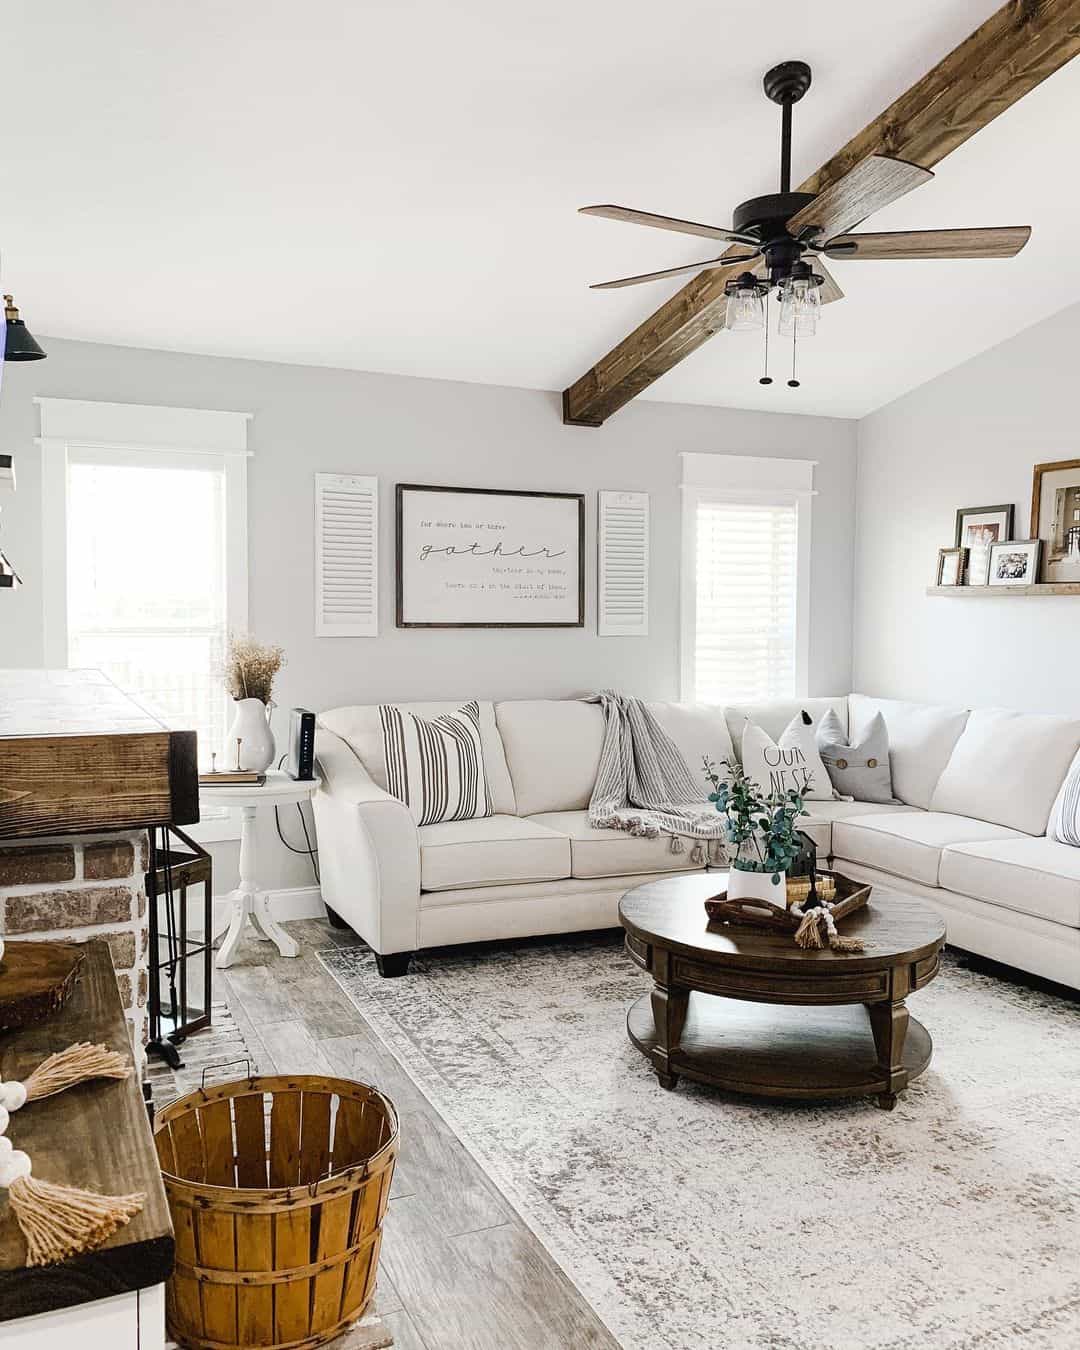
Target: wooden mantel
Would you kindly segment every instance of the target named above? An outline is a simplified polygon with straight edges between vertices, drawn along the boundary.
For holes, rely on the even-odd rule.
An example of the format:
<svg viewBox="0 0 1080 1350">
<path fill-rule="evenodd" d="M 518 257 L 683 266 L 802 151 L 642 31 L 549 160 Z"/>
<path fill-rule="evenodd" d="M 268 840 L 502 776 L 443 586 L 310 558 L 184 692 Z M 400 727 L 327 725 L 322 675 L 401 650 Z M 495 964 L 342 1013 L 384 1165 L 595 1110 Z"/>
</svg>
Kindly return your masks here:
<svg viewBox="0 0 1080 1350">
<path fill-rule="evenodd" d="M 198 821 L 196 732 L 170 730 L 96 670 L 0 670 L 0 839 L 191 823 Z"/>
</svg>

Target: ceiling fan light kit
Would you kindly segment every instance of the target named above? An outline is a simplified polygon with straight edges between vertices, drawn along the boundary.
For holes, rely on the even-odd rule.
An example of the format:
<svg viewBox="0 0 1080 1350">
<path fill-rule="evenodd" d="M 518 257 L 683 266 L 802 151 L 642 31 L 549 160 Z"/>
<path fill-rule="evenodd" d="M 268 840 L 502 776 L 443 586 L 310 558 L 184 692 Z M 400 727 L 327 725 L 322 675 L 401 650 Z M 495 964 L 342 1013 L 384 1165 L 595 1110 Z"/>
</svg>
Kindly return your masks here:
<svg viewBox="0 0 1080 1350">
<path fill-rule="evenodd" d="M 732 211 L 732 228 L 699 223 L 608 204 L 580 208 L 582 213 L 726 241 L 731 245 L 720 257 L 594 285 L 593 289 L 613 289 L 682 274 L 722 269 L 731 275 L 723 281 L 724 323 L 730 331 L 765 333 L 765 371 L 758 383 L 773 384 L 768 374 L 768 296 L 775 289 L 779 300 L 778 335 L 792 339 L 792 374 L 787 387 L 799 388 L 795 367 L 796 341 L 815 336 L 821 307 L 845 296 L 823 263 L 823 256 L 836 261 L 935 258 L 940 259 L 1013 257 L 1028 242 L 1030 226 L 856 234 L 849 232 L 871 215 L 933 177 L 930 169 L 882 154 L 868 153 L 819 193 L 791 190 L 792 111 L 811 86 L 812 69 L 802 61 L 786 61 L 767 71 L 762 82 L 766 96 L 781 107 L 780 191 L 745 200 Z"/>
</svg>

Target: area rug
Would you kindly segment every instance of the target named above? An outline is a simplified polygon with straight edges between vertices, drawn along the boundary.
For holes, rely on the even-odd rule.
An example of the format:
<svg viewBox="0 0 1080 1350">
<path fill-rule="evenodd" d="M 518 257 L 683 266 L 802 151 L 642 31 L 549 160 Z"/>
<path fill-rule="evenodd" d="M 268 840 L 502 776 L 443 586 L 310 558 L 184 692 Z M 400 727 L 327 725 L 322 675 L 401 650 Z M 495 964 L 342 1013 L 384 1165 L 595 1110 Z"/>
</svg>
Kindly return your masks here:
<svg viewBox="0 0 1080 1350">
<path fill-rule="evenodd" d="M 934 1061 L 889 1114 L 862 1100 L 795 1105 L 737 1097 L 687 1083 L 666 1093 L 625 1035 L 625 1009 L 649 983 L 611 937 L 591 937 L 441 953 L 415 962 L 409 978 L 381 980 L 367 948 L 333 948 L 318 958 L 627 1350 L 822 1350 L 958 1350 L 1078 1346 L 1080 1336 L 1080 1005 L 967 970 L 953 960 L 910 1004 L 936 1040 Z"/>
</svg>

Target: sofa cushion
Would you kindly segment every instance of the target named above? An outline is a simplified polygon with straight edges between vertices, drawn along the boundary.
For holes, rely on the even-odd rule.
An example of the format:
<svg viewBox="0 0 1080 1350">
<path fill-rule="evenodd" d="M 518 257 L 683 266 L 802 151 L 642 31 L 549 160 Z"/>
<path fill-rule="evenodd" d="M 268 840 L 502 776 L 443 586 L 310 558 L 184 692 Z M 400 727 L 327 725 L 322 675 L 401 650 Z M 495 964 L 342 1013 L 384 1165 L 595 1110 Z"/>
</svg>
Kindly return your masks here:
<svg viewBox="0 0 1080 1350">
<path fill-rule="evenodd" d="M 439 823 L 418 827 L 422 890 L 434 891 L 486 885 L 561 879 L 570 876 L 570 844 L 568 838 L 535 822 L 505 815 L 495 815 L 485 818 Z"/>
<path fill-rule="evenodd" d="M 1080 850 L 1044 837 L 1021 837 L 1004 840 L 956 845 L 944 849 L 940 870 L 941 885 L 951 891 L 999 906 L 1075 928 L 1080 928 Z"/>
<path fill-rule="evenodd" d="M 924 809 L 929 809 L 935 787 L 968 720 L 967 709 L 872 698 L 853 693 L 849 698 L 849 733 L 860 738 L 869 726 L 875 712 L 881 713 L 888 731 L 893 792 L 901 802 Z"/>
<path fill-rule="evenodd" d="M 693 780 L 701 786 L 703 800 L 712 789 L 704 775 L 703 759 L 706 757 L 719 768 L 725 762 L 734 760 L 734 752 L 723 706 L 718 705 L 650 702 L 646 706 L 682 754 Z"/>
<path fill-rule="evenodd" d="M 1016 831 L 980 820 L 945 813 L 901 811 L 876 813 L 838 821 L 833 824 L 833 851 L 836 858 L 874 868 L 933 887 L 938 886 L 942 851 L 947 845 L 1022 837 Z"/>
<path fill-rule="evenodd" d="M 823 866 L 826 858 L 833 850 L 833 828 L 835 821 L 887 812 L 909 812 L 910 808 L 899 802 L 887 803 L 874 803 L 836 800 L 832 801 L 813 801 L 806 804 L 808 815 L 796 819 L 796 826 L 812 838 L 818 850 L 819 861 Z"/>
<path fill-rule="evenodd" d="M 694 845 L 692 840 L 683 840 L 684 850 L 679 853 L 671 853 L 668 835 L 650 839 L 632 836 L 624 831 L 609 829 L 594 829 L 589 825 L 587 811 L 543 813 L 530 818 L 533 822 L 569 837 L 571 854 L 571 875 L 576 878 L 621 876 L 635 873 L 683 870 L 700 870 L 705 864 L 691 862 Z"/>
<path fill-rule="evenodd" d="M 815 724 L 831 709 L 835 712 L 844 730 L 848 729 L 848 716 L 847 699 L 841 696 L 832 698 L 817 697 L 813 698 L 777 700 L 757 703 L 725 705 L 725 716 L 735 753 L 741 759 L 743 734 L 748 720 L 763 729 L 774 741 L 778 740 L 793 718 L 805 711 L 809 713 Z"/>
<path fill-rule="evenodd" d="M 379 787 L 387 790 L 387 777 L 379 705 L 349 705 L 328 710 L 318 715 L 318 724 L 337 735 L 350 746 Z M 494 705 L 490 702 L 479 702 L 479 720 L 485 772 L 492 811 L 514 815 L 516 808 L 513 788 L 501 739 L 496 725 Z M 397 704 L 401 710 L 425 718 L 433 718 L 456 713 L 464 699 L 451 702 L 414 702 Z"/>
<path fill-rule="evenodd" d="M 973 710 L 933 793 L 932 810 L 970 815 L 1036 835 L 1044 834 L 1053 803 L 1080 744 L 1080 718 L 1021 713 L 1000 709 Z"/>
<path fill-rule="evenodd" d="M 604 713 L 599 705 L 575 700 L 523 700 L 496 703 L 495 718 L 504 746 L 519 816 L 529 816 L 543 812 L 585 809 L 588 805 L 597 774 L 605 727 Z"/>
</svg>

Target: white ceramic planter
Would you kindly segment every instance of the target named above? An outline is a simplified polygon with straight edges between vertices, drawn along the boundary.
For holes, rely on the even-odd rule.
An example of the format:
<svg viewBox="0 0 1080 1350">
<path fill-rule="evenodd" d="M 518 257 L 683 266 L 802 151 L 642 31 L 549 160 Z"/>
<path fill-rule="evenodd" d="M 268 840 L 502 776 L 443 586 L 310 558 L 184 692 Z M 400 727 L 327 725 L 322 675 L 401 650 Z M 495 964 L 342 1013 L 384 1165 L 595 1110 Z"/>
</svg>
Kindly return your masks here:
<svg viewBox="0 0 1080 1350">
<path fill-rule="evenodd" d="M 747 901 L 764 900 L 774 905 L 786 906 L 786 875 L 780 872 L 780 881 L 774 885 L 772 878 L 774 873 L 746 871 L 733 867 L 729 871 L 727 892 L 728 898 Z"/>
<path fill-rule="evenodd" d="M 237 768 L 237 739 L 241 741 L 239 756 L 239 769 L 263 773 L 274 759 L 275 745 L 269 722 L 272 705 L 264 705 L 261 700 L 254 698 L 234 700 L 235 715 L 228 733 L 225 750 L 225 769 Z"/>
</svg>

